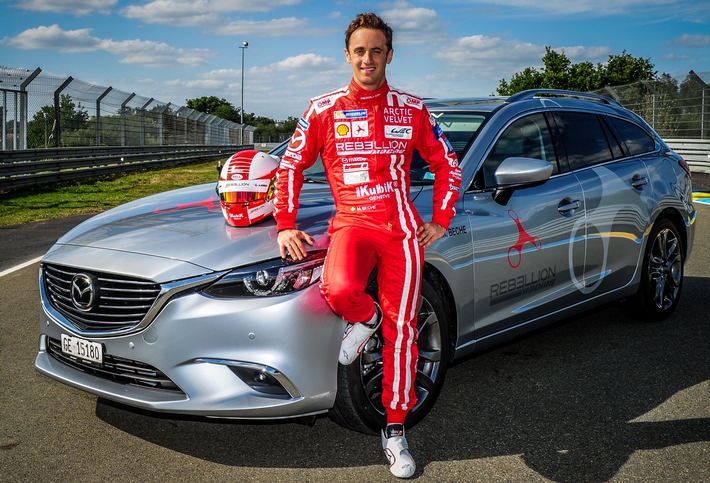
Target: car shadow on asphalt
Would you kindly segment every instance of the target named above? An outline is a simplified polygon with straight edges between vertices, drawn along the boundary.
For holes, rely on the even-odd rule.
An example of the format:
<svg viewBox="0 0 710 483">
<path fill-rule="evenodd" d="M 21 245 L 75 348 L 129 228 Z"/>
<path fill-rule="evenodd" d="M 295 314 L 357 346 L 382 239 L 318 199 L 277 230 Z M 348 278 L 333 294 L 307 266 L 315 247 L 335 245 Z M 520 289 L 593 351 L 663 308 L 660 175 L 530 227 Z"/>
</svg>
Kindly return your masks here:
<svg viewBox="0 0 710 483">
<path fill-rule="evenodd" d="M 606 482 L 618 472 L 635 452 L 710 440 L 710 422 L 707 385 L 710 378 L 710 328 L 702 302 L 710 291 L 709 278 L 685 277 L 683 299 L 672 318 L 656 324 L 627 319 L 614 307 L 604 308 L 558 324 L 467 359 L 450 368 L 442 394 L 430 415 L 407 434 L 421 473 L 428 463 L 512 456 L 517 457 L 539 475 L 557 482 Z M 120 430 L 166 448 L 223 465 L 265 468 L 324 468 L 383 464 L 378 438 L 349 431 L 320 416 L 313 425 L 297 422 L 241 422 L 163 415 L 135 410 L 101 400 L 97 401 L 96 416 Z M 677 403 L 684 405 L 682 416 L 678 417 Z M 700 401 L 687 402 L 699 394 Z"/>
</svg>

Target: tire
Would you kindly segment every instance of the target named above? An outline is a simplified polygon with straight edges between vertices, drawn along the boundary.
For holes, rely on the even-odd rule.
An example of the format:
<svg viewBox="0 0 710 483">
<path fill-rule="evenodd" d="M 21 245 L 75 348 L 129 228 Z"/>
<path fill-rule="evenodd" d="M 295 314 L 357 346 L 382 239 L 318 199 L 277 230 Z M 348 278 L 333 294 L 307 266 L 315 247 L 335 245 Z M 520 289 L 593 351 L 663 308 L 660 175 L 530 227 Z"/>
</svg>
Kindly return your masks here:
<svg viewBox="0 0 710 483">
<path fill-rule="evenodd" d="M 641 280 L 637 293 L 622 303 L 621 307 L 626 315 L 636 319 L 647 321 L 660 321 L 669 317 L 677 307 L 681 295 L 684 275 L 684 254 L 682 240 L 678 230 L 674 224 L 666 219 L 659 219 L 655 224 L 650 234 L 643 258 Z"/>
<path fill-rule="evenodd" d="M 338 388 L 334 406 L 329 413 L 330 418 L 338 424 L 352 430 L 367 434 L 377 434 L 386 424 L 385 410 L 381 401 L 383 372 L 382 367 L 382 349 L 383 341 L 380 329 L 366 345 L 361 355 L 353 364 L 346 366 L 338 365 Z M 417 396 L 417 403 L 407 417 L 406 426 L 411 428 L 424 418 L 432 408 L 441 391 L 449 361 L 448 315 L 444 308 L 441 296 L 427 280 L 423 280 L 421 302 L 417 318 L 418 339 L 417 344 L 419 355 L 415 385 Z"/>
</svg>

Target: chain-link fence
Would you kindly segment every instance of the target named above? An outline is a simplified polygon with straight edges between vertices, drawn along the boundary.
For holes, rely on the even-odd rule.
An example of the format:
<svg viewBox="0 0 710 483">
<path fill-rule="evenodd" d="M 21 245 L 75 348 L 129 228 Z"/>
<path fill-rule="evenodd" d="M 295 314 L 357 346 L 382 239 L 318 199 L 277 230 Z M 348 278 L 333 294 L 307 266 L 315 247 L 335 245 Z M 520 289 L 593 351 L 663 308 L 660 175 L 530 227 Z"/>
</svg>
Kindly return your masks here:
<svg viewBox="0 0 710 483">
<path fill-rule="evenodd" d="M 40 68 L 33 71 L 0 67 L 0 120 L 2 124 L 2 149 L 33 149 L 49 147 L 108 146 L 153 146 L 189 144 L 198 145 L 241 145 L 267 141 L 263 138 L 255 139 L 254 127 L 239 124 L 184 107 L 107 87 L 90 84 L 70 77 L 66 78 L 42 74 Z M 710 91 L 707 84 L 710 80 L 710 72 L 698 73 L 691 71 L 686 76 L 672 77 L 665 74 L 656 80 L 639 82 L 623 86 L 609 87 L 596 92 L 614 98 L 646 119 L 663 138 L 710 139 Z M 274 143 L 289 137 L 287 133 L 267 140 Z"/>
<path fill-rule="evenodd" d="M 623 105 L 641 116 L 655 129 L 662 138 L 691 139 L 710 139 L 710 89 L 707 84 L 710 80 L 710 72 L 698 73 L 691 71 L 685 76 L 673 77 L 665 75 L 654 81 L 642 81 L 622 86 L 608 87 L 595 93 L 613 97 Z"/>
<path fill-rule="evenodd" d="M 33 71 L 9 68 L 0 66 L 0 119 L 2 123 L 2 150 L 34 149 L 52 147 L 113 146 L 212 145 L 236 145 L 253 144 L 254 127 L 225 120 L 210 114 L 105 86 L 94 85 L 71 77 L 66 78 L 42 74 L 40 68 Z"/>
</svg>

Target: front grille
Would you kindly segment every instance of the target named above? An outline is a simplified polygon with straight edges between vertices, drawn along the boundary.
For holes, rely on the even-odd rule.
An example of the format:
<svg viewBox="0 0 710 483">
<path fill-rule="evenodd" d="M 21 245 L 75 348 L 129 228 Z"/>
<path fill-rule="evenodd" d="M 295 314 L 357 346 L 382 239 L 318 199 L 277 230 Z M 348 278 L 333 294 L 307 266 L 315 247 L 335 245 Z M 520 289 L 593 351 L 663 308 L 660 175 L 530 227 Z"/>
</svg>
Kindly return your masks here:
<svg viewBox="0 0 710 483">
<path fill-rule="evenodd" d="M 137 361 L 119 357 L 104 353 L 102 365 L 95 365 L 62 353 L 60 340 L 48 338 L 47 352 L 57 360 L 77 370 L 105 379 L 111 380 L 117 383 L 155 389 L 167 390 L 172 392 L 183 393 L 178 386 L 159 370 L 147 364 Z"/>
<path fill-rule="evenodd" d="M 51 306 L 64 316 L 83 333 L 114 331 L 118 332 L 128 330 L 138 325 L 146 315 L 160 293 L 161 289 L 160 285 L 150 281 L 103 273 L 45 264 L 42 268 L 46 293 Z M 82 310 L 76 306 L 72 298 L 72 284 L 75 276 L 81 274 L 91 277 L 95 284 L 94 302 L 90 308 Z"/>
</svg>

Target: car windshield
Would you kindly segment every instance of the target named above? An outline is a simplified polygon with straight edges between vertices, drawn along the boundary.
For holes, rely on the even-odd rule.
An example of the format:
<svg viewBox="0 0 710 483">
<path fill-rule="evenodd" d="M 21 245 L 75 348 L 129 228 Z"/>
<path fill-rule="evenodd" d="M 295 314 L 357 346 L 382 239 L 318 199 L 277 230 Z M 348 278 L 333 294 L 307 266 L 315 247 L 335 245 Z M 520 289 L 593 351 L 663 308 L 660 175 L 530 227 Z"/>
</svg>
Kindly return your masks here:
<svg viewBox="0 0 710 483">
<path fill-rule="evenodd" d="M 432 112 L 460 160 L 464 159 L 464 155 L 469 148 L 487 117 L 487 113 L 454 113 L 446 112 L 440 113 Z M 434 175 L 429 170 L 427 164 L 415 149 L 410 170 L 410 177 L 412 185 L 433 183 Z M 324 171 L 322 161 L 319 157 L 314 165 L 307 169 L 304 173 L 305 181 L 310 182 L 327 182 Z M 285 152 L 288 142 L 285 142 L 274 149 L 271 153 L 280 157 Z"/>
</svg>

